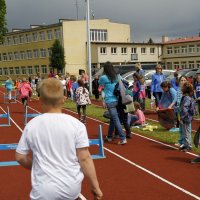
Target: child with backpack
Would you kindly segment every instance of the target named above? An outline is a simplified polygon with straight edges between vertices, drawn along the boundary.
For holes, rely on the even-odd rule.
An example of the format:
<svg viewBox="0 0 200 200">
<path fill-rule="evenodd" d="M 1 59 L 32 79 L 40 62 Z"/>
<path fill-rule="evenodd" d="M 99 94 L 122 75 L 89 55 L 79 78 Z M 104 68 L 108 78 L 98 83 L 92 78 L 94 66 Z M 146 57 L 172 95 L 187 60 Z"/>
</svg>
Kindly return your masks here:
<svg viewBox="0 0 200 200">
<path fill-rule="evenodd" d="M 79 120 L 83 122 L 85 125 L 86 123 L 86 105 L 91 104 L 91 101 L 89 97 L 89 92 L 85 87 L 84 83 L 80 78 L 78 81 L 78 86 L 79 86 L 76 90 L 76 95 L 77 111 L 79 116 Z M 81 109 L 82 107 L 83 117 L 82 119 Z"/>
<path fill-rule="evenodd" d="M 182 91 L 183 95 L 181 99 L 180 106 L 180 127 L 181 125 L 183 135 L 181 136 L 183 137 L 182 144 L 179 149 L 180 150 L 186 152 L 191 150 L 192 148 L 191 126 L 191 122 L 195 113 L 195 102 L 193 98 L 192 97 L 194 94 L 194 90 L 192 84 L 191 84 L 188 82 L 187 82 L 183 84 Z"/>
</svg>

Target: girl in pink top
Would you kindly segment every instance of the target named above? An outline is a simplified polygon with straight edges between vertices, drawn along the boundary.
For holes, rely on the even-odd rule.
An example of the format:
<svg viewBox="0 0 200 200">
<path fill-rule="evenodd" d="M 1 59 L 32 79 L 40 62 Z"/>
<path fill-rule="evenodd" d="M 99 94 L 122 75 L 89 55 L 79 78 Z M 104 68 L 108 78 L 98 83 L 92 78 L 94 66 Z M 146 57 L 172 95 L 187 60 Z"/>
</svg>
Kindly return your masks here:
<svg viewBox="0 0 200 200">
<path fill-rule="evenodd" d="M 144 114 L 141 110 L 140 104 L 138 102 L 134 102 L 135 112 L 134 114 L 129 113 L 128 116 L 128 122 L 130 126 L 138 125 L 142 125 L 145 124 L 145 118 Z"/>
<path fill-rule="evenodd" d="M 145 109 L 145 105 L 146 91 L 145 92 L 146 88 L 145 81 L 144 82 L 144 78 L 141 74 L 139 77 L 139 80 L 141 85 L 140 85 L 139 100 L 140 100 L 139 103 L 140 101 L 141 110 L 144 111 Z"/>
<path fill-rule="evenodd" d="M 19 86 L 19 92 L 22 102 L 25 107 L 27 106 L 27 102 L 29 97 L 29 94 L 32 93 L 32 87 L 31 89 L 29 82 L 28 84 L 25 77 L 24 79 L 23 77 L 22 82 Z"/>
</svg>

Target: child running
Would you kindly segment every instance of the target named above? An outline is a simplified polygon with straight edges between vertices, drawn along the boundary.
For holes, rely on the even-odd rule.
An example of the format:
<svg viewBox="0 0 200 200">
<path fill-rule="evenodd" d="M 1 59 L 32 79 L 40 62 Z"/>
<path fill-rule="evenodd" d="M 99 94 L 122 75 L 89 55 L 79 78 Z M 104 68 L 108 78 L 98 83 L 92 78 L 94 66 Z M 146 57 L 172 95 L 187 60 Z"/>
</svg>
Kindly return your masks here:
<svg viewBox="0 0 200 200">
<path fill-rule="evenodd" d="M 192 97 L 194 94 L 193 85 L 188 82 L 187 82 L 183 84 L 182 91 L 183 95 L 180 104 L 180 123 L 182 127 L 182 134 L 183 132 L 182 138 L 183 136 L 182 144 L 179 149 L 182 151 L 186 152 L 191 150 L 192 148 L 191 127 L 191 123 L 194 113 L 195 108 L 194 107 L 194 99 L 192 99 Z"/>
<path fill-rule="evenodd" d="M 85 175 L 88 179 L 90 185 L 90 189 L 93 195 L 93 200 L 101 200 L 103 195 L 100 189 L 96 174 L 95 168 L 88 149 L 89 145 L 86 127 L 72 116 L 62 113 L 62 107 L 65 100 L 63 92 L 63 86 L 59 80 L 53 78 L 49 78 L 42 81 L 39 85 L 40 100 L 42 104 L 43 114 L 34 118 L 26 125 L 16 150 L 16 160 L 24 167 L 31 170 L 31 175 L 32 189 L 30 195 L 30 199 L 44 200 L 69 199 L 74 200 L 78 199 L 81 191 L 81 184 Z"/>
<path fill-rule="evenodd" d="M 6 81 L 5 84 L 6 92 L 8 96 L 8 100 L 10 104 L 11 103 L 11 99 L 12 93 L 13 83 L 11 77 L 8 76 Z"/>
<path fill-rule="evenodd" d="M 145 123 L 145 118 L 144 114 L 141 109 L 140 104 L 138 102 L 134 102 L 135 112 L 133 113 L 129 113 L 128 116 L 128 122 L 130 126 L 140 125 L 144 125 Z"/>
<path fill-rule="evenodd" d="M 29 83 L 27 81 L 25 77 L 24 79 L 23 77 L 22 82 L 19 87 L 19 91 L 22 102 L 22 104 L 26 107 L 28 104 L 27 103 L 29 96 L 30 93 L 32 93 L 32 88 L 31 88 Z"/>
<path fill-rule="evenodd" d="M 84 83 L 80 78 L 78 81 L 78 86 L 79 86 L 76 90 L 76 95 L 77 111 L 79 116 L 79 120 L 83 122 L 85 125 L 86 123 L 86 105 L 91 104 L 90 98 L 89 97 L 89 93 L 87 89 L 85 87 Z M 82 119 L 81 109 L 82 107 L 83 117 Z"/>
</svg>

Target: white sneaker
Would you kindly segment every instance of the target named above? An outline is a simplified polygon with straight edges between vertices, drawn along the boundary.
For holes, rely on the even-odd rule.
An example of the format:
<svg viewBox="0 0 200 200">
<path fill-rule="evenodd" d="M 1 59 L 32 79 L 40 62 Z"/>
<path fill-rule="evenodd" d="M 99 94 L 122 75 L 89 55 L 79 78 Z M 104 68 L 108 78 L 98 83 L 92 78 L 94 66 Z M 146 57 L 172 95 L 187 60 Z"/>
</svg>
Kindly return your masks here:
<svg viewBox="0 0 200 200">
<path fill-rule="evenodd" d="M 127 140 L 125 138 L 124 140 L 120 140 L 118 143 L 119 145 L 123 145 L 127 143 Z"/>
</svg>

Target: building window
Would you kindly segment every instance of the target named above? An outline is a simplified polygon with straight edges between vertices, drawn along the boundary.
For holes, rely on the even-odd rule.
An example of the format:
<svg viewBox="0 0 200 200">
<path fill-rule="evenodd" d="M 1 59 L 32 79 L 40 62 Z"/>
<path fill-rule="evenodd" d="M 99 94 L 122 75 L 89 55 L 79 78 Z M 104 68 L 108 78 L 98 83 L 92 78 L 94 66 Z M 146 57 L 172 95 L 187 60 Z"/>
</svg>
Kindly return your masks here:
<svg viewBox="0 0 200 200">
<path fill-rule="evenodd" d="M 106 54 L 107 53 L 106 49 L 107 51 L 106 47 L 101 47 L 100 50 L 100 54 Z"/>
<path fill-rule="evenodd" d="M 29 75 L 33 74 L 33 71 L 32 66 L 28 66 L 27 68 L 28 72 Z"/>
<path fill-rule="evenodd" d="M 179 67 L 179 62 L 174 62 L 174 69 L 178 69 Z"/>
<path fill-rule="evenodd" d="M 189 53 L 195 53 L 195 46 L 194 45 L 190 45 L 189 48 Z"/>
<path fill-rule="evenodd" d="M 41 68 L 42 68 L 42 72 L 43 74 L 47 74 L 47 66 L 46 65 L 42 65 Z"/>
<path fill-rule="evenodd" d="M 38 36 L 37 32 L 36 32 L 32 34 L 33 42 L 36 42 L 37 40 L 37 36 Z"/>
<path fill-rule="evenodd" d="M 90 37 L 91 41 L 102 42 L 107 41 L 107 30 L 99 29 L 91 29 L 90 32 Z"/>
<path fill-rule="evenodd" d="M 3 68 L 4 74 L 4 75 L 8 75 L 8 68 Z"/>
<path fill-rule="evenodd" d="M 7 37 L 7 45 L 12 45 L 12 38 L 11 37 Z"/>
<path fill-rule="evenodd" d="M 19 43 L 22 44 L 24 43 L 24 37 L 25 36 L 21 35 L 19 37 Z"/>
<path fill-rule="evenodd" d="M 55 29 L 55 37 L 56 39 L 60 39 L 61 37 L 61 33 L 60 29 Z"/>
<path fill-rule="evenodd" d="M 0 70 L 0 75 L 3 75 L 3 71 L 1 67 Z"/>
<path fill-rule="evenodd" d="M 190 69 L 194 68 L 195 64 L 194 66 L 194 61 L 189 61 L 189 67 Z"/>
<path fill-rule="evenodd" d="M 9 69 L 10 73 L 9 71 L 10 75 L 12 75 L 14 74 L 14 70 L 13 67 L 10 67 Z"/>
<path fill-rule="evenodd" d="M 13 56 L 12 52 L 8 52 L 8 60 L 11 60 L 9 61 L 13 60 Z"/>
<path fill-rule="evenodd" d="M 127 54 L 127 48 L 126 47 L 122 47 L 121 50 L 122 55 L 123 54 Z"/>
<path fill-rule="evenodd" d="M 174 47 L 174 54 L 179 54 L 180 52 L 180 48 L 178 47 Z"/>
<path fill-rule="evenodd" d="M 25 52 L 24 51 L 20 51 L 20 59 L 23 60 L 25 59 Z"/>
<path fill-rule="evenodd" d="M 50 31 L 47 31 L 47 36 L 48 40 L 52 40 L 53 39 L 53 35 L 52 30 L 48 30 Z"/>
<path fill-rule="evenodd" d="M 18 52 L 14 52 L 14 60 L 19 60 L 19 53 Z"/>
<path fill-rule="evenodd" d="M 39 67 L 40 66 L 36 65 L 35 64 L 34 69 L 35 74 L 39 73 Z"/>
<path fill-rule="evenodd" d="M 41 57 L 44 58 L 46 57 L 46 49 L 40 49 Z"/>
<path fill-rule="evenodd" d="M 117 48 L 115 47 L 111 47 L 111 54 L 117 54 Z"/>
<path fill-rule="evenodd" d="M 21 69 L 22 74 L 25 75 L 26 73 L 26 67 L 24 66 L 22 66 Z"/>
<path fill-rule="evenodd" d="M 34 58 L 39 58 L 39 53 L 38 49 L 34 49 L 33 51 L 34 55 Z"/>
<path fill-rule="evenodd" d="M 181 53 L 183 54 L 187 53 L 187 46 L 181 46 Z"/>
<path fill-rule="evenodd" d="M 48 48 L 48 56 L 51 57 L 52 53 L 52 49 L 50 48 Z"/>
<path fill-rule="evenodd" d="M 187 63 L 185 62 L 181 62 L 181 67 L 182 69 L 186 69 L 187 67 Z"/>
<path fill-rule="evenodd" d="M 196 50 L 199 54 L 200 51 L 200 45 L 197 45 Z"/>
<path fill-rule="evenodd" d="M 168 47 L 167 50 L 167 54 L 172 54 L 173 52 L 173 51 L 172 47 Z"/>
<path fill-rule="evenodd" d="M 27 59 L 32 59 L 32 51 L 31 50 L 27 50 Z"/>
<path fill-rule="evenodd" d="M 7 54 L 5 53 L 3 53 L 3 61 L 7 61 Z"/>
<path fill-rule="evenodd" d="M 45 39 L 45 32 L 43 31 L 39 33 L 40 37 L 40 41 L 46 40 Z"/>
<path fill-rule="evenodd" d="M 155 48 L 150 48 L 150 54 L 155 54 Z"/>
<path fill-rule="evenodd" d="M 29 43 L 31 42 L 31 35 L 30 34 L 26 34 L 26 42 Z"/>
<path fill-rule="evenodd" d="M 167 62 L 167 69 L 172 69 L 172 63 L 171 62 Z"/>
<path fill-rule="evenodd" d="M 16 45 L 18 44 L 18 37 L 17 36 L 13 36 L 13 44 Z"/>
<path fill-rule="evenodd" d="M 200 68 L 200 61 L 196 61 L 197 68 Z"/>
<path fill-rule="evenodd" d="M 20 70 L 19 67 L 15 67 L 15 74 L 18 75 L 20 74 Z"/>
<path fill-rule="evenodd" d="M 146 54 L 146 48 L 144 47 L 142 48 L 141 49 L 141 54 Z"/>
<path fill-rule="evenodd" d="M 137 52 L 137 48 L 131 48 L 131 52 L 132 54 L 136 54 Z"/>
</svg>

